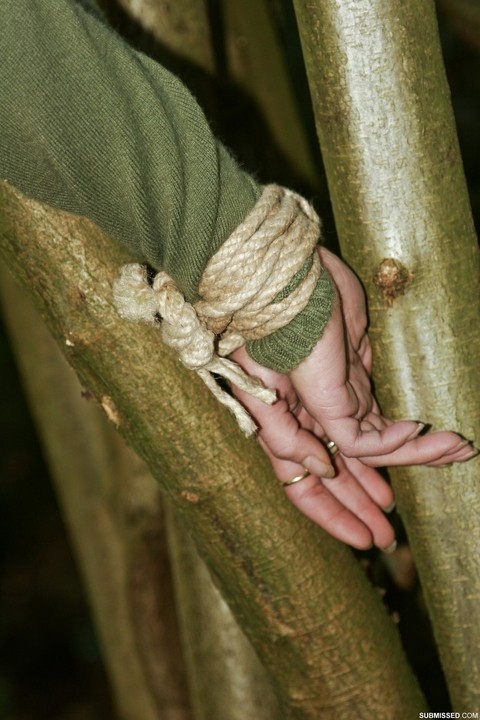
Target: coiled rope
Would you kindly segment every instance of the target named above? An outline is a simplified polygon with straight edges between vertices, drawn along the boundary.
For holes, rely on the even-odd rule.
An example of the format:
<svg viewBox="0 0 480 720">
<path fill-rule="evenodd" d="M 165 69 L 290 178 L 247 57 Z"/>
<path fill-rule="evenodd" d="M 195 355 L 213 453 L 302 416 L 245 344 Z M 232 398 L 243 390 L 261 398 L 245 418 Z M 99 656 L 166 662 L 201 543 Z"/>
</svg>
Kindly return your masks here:
<svg viewBox="0 0 480 720">
<path fill-rule="evenodd" d="M 162 318 L 161 331 L 163 341 L 175 350 L 184 365 L 198 374 L 217 399 L 234 413 L 240 427 L 247 436 L 255 432 L 255 424 L 243 406 L 216 382 L 211 373 L 219 375 L 246 392 L 271 405 L 276 399 L 275 391 L 264 387 L 260 381 L 250 377 L 236 364 L 225 357 L 247 341 L 264 337 L 287 325 L 306 306 L 319 278 L 321 267 L 315 248 L 320 237 L 320 221 L 314 210 L 305 199 L 291 191 L 276 185 L 267 185 L 249 216 L 234 231 L 208 263 L 201 278 L 199 288 L 200 300 L 193 305 L 185 301 L 171 277 L 163 271 L 156 275 L 151 286 L 148 281 L 146 268 L 138 264 L 129 264 L 123 267 L 120 277 L 114 282 L 114 296 L 119 315 L 128 320 L 155 323 L 159 314 Z M 274 302 L 277 295 L 286 288 L 310 256 L 313 262 L 305 278 L 282 300 Z"/>
</svg>

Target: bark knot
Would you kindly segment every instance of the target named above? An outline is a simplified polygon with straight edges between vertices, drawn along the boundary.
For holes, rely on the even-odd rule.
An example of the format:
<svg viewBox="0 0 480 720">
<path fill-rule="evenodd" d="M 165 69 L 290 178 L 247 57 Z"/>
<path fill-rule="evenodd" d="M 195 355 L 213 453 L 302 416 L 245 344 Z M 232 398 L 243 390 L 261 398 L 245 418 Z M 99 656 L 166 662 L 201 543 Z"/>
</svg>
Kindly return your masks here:
<svg viewBox="0 0 480 720">
<path fill-rule="evenodd" d="M 414 277 L 413 273 L 399 261 L 393 258 L 385 258 L 380 263 L 374 275 L 373 281 L 375 285 L 388 305 L 392 305 L 395 298 L 406 293 L 407 289 Z"/>
<path fill-rule="evenodd" d="M 181 492 L 181 497 L 186 500 L 186 501 L 194 504 L 198 503 L 199 499 L 199 495 L 196 493 L 185 490 Z"/>
</svg>

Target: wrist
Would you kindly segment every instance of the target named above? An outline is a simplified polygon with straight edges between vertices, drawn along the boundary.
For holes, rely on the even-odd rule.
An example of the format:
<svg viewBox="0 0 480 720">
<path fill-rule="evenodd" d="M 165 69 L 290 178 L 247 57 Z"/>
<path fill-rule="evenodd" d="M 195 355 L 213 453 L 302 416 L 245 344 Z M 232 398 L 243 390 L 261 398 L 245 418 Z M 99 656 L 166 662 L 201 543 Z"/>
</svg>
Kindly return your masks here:
<svg viewBox="0 0 480 720">
<path fill-rule="evenodd" d="M 246 346 L 249 356 L 262 366 L 270 368 L 281 373 L 288 373 L 299 365 L 305 358 L 309 356 L 322 335 L 331 316 L 336 296 L 335 286 L 327 269 L 323 267 L 319 279 L 307 305 L 290 323 L 270 335 L 260 339 L 248 342 Z"/>
</svg>

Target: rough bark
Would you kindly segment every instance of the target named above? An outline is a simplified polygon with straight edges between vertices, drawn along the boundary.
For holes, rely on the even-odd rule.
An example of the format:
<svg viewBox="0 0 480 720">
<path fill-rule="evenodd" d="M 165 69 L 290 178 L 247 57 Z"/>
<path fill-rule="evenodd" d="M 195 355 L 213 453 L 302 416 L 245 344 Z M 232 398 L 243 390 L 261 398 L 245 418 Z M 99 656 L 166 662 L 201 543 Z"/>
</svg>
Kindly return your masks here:
<svg viewBox="0 0 480 720">
<path fill-rule="evenodd" d="M 238 720 L 245 717 L 270 720 L 280 716 L 269 681 L 249 642 L 238 627 L 226 603 L 222 600 L 211 579 L 209 572 L 175 517 L 170 512 L 171 537 L 175 539 L 174 569 L 178 590 L 177 610 L 183 631 L 183 644 L 186 649 L 190 696 L 196 720 Z M 195 94 L 208 95 L 210 111 L 218 111 L 218 100 L 212 78 L 216 63 L 211 27 L 212 13 L 206 0 L 177 0 L 173 3 L 155 0 L 119 0 L 120 6 L 127 12 L 122 25 L 131 35 L 135 20 L 158 42 L 156 46 L 148 48 L 166 66 L 181 75 Z M 106 1 L 107 10 L 114 21 L 118 19 L 119 6 Z M 215 41 L 222 43 L 223 39 L 219 37 Z"/>
<path fill-rule="evenodd" d="M 125 255 L 90 223 L 27 201 L 2 182 L 0 200 L 0 250 L 12 270 L 34 298 L 85 387 L 98 399 L 106 414 L 145 461 L 190 530 L 220 589 L 270 674 L 285 715 L 296 720 L 311 718 L 403 718 L 424 708 L 423 701 L 402 653 L 396 629 L 349 551 L 298 514 L 283 495 L 255 441 L 243 439 L 228 412 L 219 406 L 200 381 L 181 367 L 170 351 L 160 345 L 157 330 L 120 321 L 111 300 L 111 284 Z"/>
<path fill-rule="evenodd" d="M 375 353 L 374 376 L 384 411 L 394 417 L 411 417 L 432 422 L 436 428 L 448 427 L 478 440 L 480 378 L 478 372 L 480 355 L 479 258 L 438 39 L 434 5 L 430 0 L 409 0 L 394 4 L 376 0 L 294 0 L 309 74 L 319 136 L 342 250 L 365 284 L 370 303 L 371 335 Z M 479 460 L 442 470 L 423 468 L 399 471 L 394 474 L 397 498 L 415 554 L 455 709 L 468 711 L 479 707 L 480 693 L 480 494 L 478 482 Z"/>
<path fill-rule="evenodd" d="M 265 671 L 247 639 L 234 619 L 228 606 L 212 582 L 209 572 L 196 550 L 194 544 L 171 511 L 167 516 L 168 533 L 173 563 L 178 611 L 182 632 L 192 703 L 196 720 L 244 720 L 249 717 L 258 720 L 275 720 L 283 717 Z"/>
<path fill-rule="evenodd" d="M 253 650 L 219 594 L 193 544 L 160 497 L 160 490 L 143 462 L 130 450 L 96 406 L 92 405 L 32 303 L 3 269 L 0 290 L 5 316 L 28 398 L 43 442 L 58 495 L 86 585 L 89 598 L 107 664 L 119 717 L 126 720 L 190 720 L 189 704 L 193 704 L 195 720 L 242 720 L 246 717 L 268 720 L 280 717 L 268 678 Z M 178 603 L 174 602 L 170 564 L 176 579 Z M 187 689 L 181 645 L 185 648 L 189 678 Z M 167 538 L 167 526 L 174 541 L 173 559 Z M 183 623 L 183 642 L 179 640 L 177 615 Z"/>
<path fill-rule="evenodd" d="M 5 316 L 28 398 L 43 444 L 53 480 L 84 581 L 109 675 L 118 716 L 123 720 L 190 720 L 188 693 L 176 616 L 164 517 L 159 488 L 143 463 L 123 441 L 88 397 L 29 299 L 1 268 L 1 293 Z"/>
</svg>

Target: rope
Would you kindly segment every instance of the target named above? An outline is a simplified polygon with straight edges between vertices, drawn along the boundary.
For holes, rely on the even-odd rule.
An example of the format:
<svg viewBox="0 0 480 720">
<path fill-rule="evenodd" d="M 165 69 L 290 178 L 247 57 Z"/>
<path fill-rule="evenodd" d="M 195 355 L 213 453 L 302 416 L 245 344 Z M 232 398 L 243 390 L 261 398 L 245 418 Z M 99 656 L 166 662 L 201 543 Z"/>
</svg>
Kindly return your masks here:
<svg viewBox="0 0 480 720">
<path fill-rule="evenodd" d="M 250 214 L 234 231 L 207 264 L 199 284 L 200 300 L 193 305 L 186 302 L 170 276 L 162 271 L 156 275 L 151 287 L 148 282 L 146 268 L 135 263 L 123 266 L 121 276 L 114 282 L 114 296 L 119 315 L 129 320 L 156 323 L 158 314 L 162 317 L 161 329 L 163 341 L 176 350 L 183 364 L 198 374 L 217 399 L 233 412 L 242 431 L 248 436 L 257 430 L 254 422 L 240 403 L 217 384 L 211 373 L 219 375 L 246 392 L 271 405 L 276 399 L 275 391 L 264 387 L 259 380 L 249 377 L 237 364 L 224 357 L 249 340 L 262 338 L 285 326 L 306 306 L 320 275 L 320 261 L 315 250 L 320 234 L 320 221 L 312 207 L 299 195 L 275 185 L 268 185 Z M 275 297 L 284 290 L 310 256 L 313 264 L 304 279 L 285 299 L 274 302 Z"/>
</svg>

